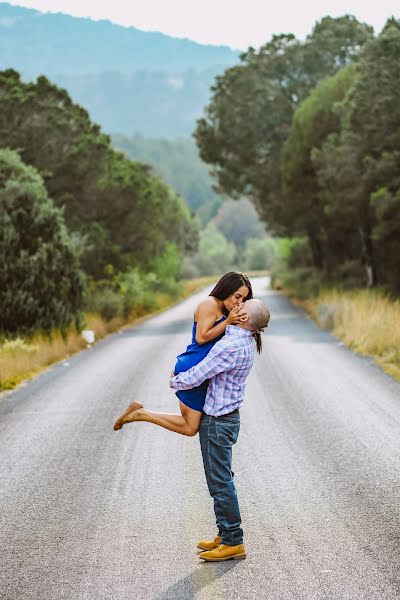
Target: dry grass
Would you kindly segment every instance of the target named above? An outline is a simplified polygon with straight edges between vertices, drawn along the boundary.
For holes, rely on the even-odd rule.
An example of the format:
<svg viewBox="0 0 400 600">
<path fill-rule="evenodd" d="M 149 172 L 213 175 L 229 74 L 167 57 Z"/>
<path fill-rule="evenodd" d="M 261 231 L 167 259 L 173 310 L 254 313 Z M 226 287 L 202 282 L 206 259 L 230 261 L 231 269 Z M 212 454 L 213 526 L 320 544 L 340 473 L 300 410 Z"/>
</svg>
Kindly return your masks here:
<svg viewBox="0 0 400 600">
<path fill-rule="evenodd" d="M 383 293 L 378 291 L 358 290 L 346 292 L 333 290 L 323 292 L 315 299 L 306 302 L 307 307 L 319 324 L 328 328 L 347 345 L 359 353 L 373 357 L 377 363 L 388 373 L 400 381 L 400 301 L 392 299 Z"/>
<path fill-rule="evenodd" d="M 18 338 L 7 341 L 0 346 L 0 390 L 11 389 L 23 380 L 32 376 L 52 364 L 85 348 L 87 344 L 78 331 L 71 327 L 64 338 L 59 331 L 53 331 L 49 337 L 42 334 L 37 334 L 30 338 Z M 123 323 L 121 319 L 114 319 L 108 322 L 104 321 L 99 315 L 87 314 L 85 328 L 94 330 L 97 340 L 119 328 Z"/>
</svg>

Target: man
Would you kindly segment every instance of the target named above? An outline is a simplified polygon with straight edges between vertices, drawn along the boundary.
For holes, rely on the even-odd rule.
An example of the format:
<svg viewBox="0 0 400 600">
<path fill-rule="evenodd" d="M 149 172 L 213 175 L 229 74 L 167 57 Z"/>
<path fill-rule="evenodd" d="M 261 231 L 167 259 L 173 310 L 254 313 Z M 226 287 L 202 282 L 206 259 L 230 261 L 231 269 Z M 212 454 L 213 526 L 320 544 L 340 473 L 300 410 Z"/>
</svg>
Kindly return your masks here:
<svg viewBox="0 0 400 600">
<path fill-rule="evenodd" d="M 197 546 L 204 551 L 199 557 L 208 561 L 216 561 L 245 558 L 246 554 L 243 542 L 243 533 L 239 505 L 232 470 L 232 447 L 237 441 L 240 425 L 239 408 L 243 405 L 245 383 L 253 363 L 255 349 L 254 336 L 257 341 L 257 350 L 261 350 L 260 331 L 268 325 L 270 314 L 266 305 L 259 300 L 251 299 L 246 302 L 247 321 L 236 326 L 228 325 L 224 336 L 201 362 L 187 371 L 170 378 L 170 386 L 176 390 L 190 389 L 199 385 L 206 380 L 210 380 L 208 387 L 199 433 L 204 468 L 209 491 L 214 500 L 214 508 L 218 530 L 218 534 L 213 541 L 200 541 Z"/>
</svg>

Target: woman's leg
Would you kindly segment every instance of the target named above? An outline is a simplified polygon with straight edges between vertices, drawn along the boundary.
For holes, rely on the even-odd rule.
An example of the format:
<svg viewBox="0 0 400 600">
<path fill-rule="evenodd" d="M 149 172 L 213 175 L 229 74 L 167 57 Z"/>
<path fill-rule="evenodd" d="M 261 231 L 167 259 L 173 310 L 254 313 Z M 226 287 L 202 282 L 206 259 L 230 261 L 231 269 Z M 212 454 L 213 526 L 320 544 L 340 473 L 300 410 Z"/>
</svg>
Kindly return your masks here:
<svg viewBox="0 0 400 600">
<path fill-rule="evenodd" d="M 188 407 L 180 401 L 181 415 L 175 414 L 153 412 L 147 410 L 140 406 L 116 421 L 121 426 L 127 423 L 142 421 L 152 423 L 174 432 L 188 436 L 194 436 L 198 431 L 202 413 Z"/>
</svg>

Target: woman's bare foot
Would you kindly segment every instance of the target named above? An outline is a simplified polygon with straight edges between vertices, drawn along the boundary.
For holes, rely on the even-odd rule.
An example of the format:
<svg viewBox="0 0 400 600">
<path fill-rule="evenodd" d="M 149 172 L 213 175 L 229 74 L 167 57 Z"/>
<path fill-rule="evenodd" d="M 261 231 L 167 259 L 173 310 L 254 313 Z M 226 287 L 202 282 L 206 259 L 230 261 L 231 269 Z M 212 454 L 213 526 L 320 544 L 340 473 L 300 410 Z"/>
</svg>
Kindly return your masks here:
<svg viewBox="0 0 400 600">
<path fill-rule="evenodd" d="M 138 402 L 134 401 L 136 402 L 131 403 L 128 407 L 121 415 L 114 424 L 113 429 L 117 430 L 121 429 L 124 424 L 128 422 L 131 422 L 131 419 L 129 419 L 129 415 L 139 409 L 143 408 L 143 405 Z"/>
</svg>

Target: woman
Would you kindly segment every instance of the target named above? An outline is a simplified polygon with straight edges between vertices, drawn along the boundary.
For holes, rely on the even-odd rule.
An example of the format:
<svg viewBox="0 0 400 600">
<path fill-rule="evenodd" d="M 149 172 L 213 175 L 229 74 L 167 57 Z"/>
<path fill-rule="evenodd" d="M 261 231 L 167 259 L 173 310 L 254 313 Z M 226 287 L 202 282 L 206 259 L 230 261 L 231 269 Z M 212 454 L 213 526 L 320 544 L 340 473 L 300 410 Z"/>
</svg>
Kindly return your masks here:
<svg viewBox="0 0 400 600">
<path fill-rule="evenodd" d="M 253 297 L 251 284 L 247 276 L 241 273 L 228 272 L 221 278 L 207 297 L 199 304 L 195 312 L 191 343 L 183 354 L 178 356 L 174 374 L 185 371 L 197 364 L 206 356 L 216 342 L 223 336 L 227 325 L 235 325 L 246 320 L 246 312 L 243 306 L 244 302 Z M 174 432 L 193 437 L 198 431 L 207 390 L 207 381 L 200 386 L 189 390 L 175 392 L 180 401 L 180 415 L 176 414 L 158 413 L 145 410 L 140 402 L 134 402 L 123 412 L 114 425 L 114 429 L 118 430 L 126 423 L 137 421 L 151 422 Z"/>
</svg>

